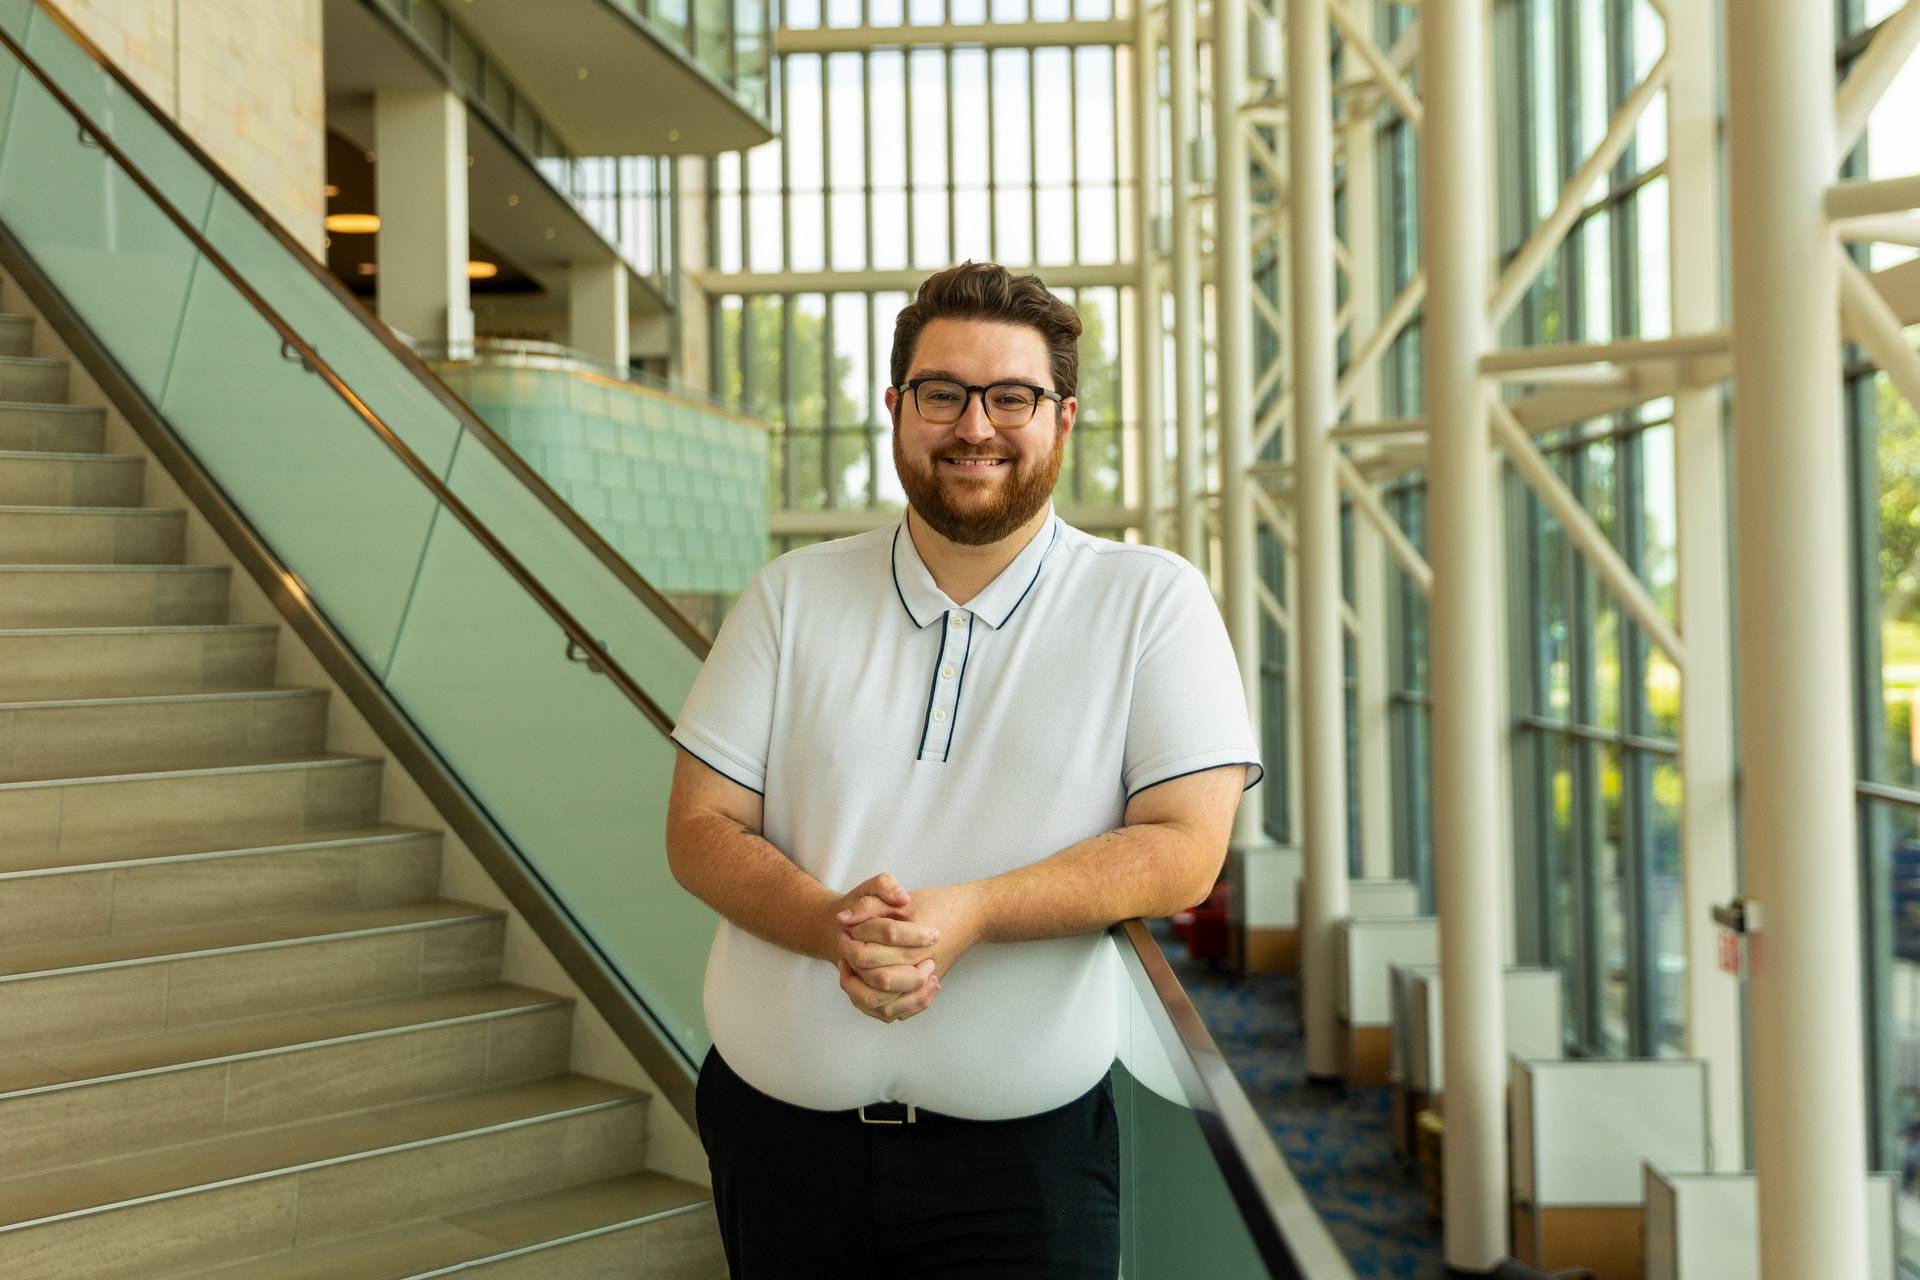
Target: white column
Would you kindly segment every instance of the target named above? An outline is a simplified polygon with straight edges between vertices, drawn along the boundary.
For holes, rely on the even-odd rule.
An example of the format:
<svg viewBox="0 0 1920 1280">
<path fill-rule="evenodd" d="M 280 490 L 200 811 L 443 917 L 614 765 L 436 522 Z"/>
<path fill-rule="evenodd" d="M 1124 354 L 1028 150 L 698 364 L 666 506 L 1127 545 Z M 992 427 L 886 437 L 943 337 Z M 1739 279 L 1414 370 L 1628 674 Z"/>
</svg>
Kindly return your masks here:
<svg viewBox="0 0 1920 1280">
<path fill-rule="evenodd" d="M 1292 0 L 1288 8 L 1287 67 L 1290 221 L 1291 341 L 1294 510 L 1298 574 L 1294 619 L 1300 637 L 1297 694 L 1301 707 L 1303 910 L 1303 1019 L 1308 1077 L 1334 1078 L 1339 1064 L 1333 935 L 1335 921 L 1347 914 L 1346 750 L 1338 489 L 1334 469 L 1335 444 L 1328 435 L 1335 416 L 1332 146 L 1328 22 L 1324 0 Z"/>
<path fill-rule="evenodd" d="M 468 180 L 465 103 L 456 95 L 439 90 L 382 90 L 375 94 L 376 209 L 381 221 L 377 242 L 377 312 L 383 322 L 418 342 L 447 346 L 456 355 L 470 350 L 473 332 L 468 279 Z"/>
<path fill-rule="evenodd" d="M 1763 912 L 1750 963 L 1751 1073 L 1762 1275 L 1767 1280 L 1809 1280 L 1869 1274 L 1863 1178 L 1866 1169 L 1859 903 L 1850 711 L 1853 700 L 1844 447 L 1839 417 L 1840 375 L 1834 238 L 1821 204 L 1836 171 L 1833 83 L 1834 12 L 1823 4 L 1735 4 L 1726 7 L 1733 326 L 1738 689 L 1748 896 Z"/>
<path fill-rule="evenodd" d="M 602 261 L 574 262 L 569 267 L 569 347 L 624 373 L 630 357 L 628 269 L 623 262 L 611 259 Z"/>
<path fill-rule="evenodd" d="M 1429 455 L 1429 557 L 1432 568 L 1430 655 L 1433 689 L 1433 819 L 1441 958 L 1446 1096 L 1444 1257 L 1449 1267 L 1486 1272 L 1506 1251 L 1505 1063 L 1501 976 L 1504 929 L 1496 916 L 1503 898 L 1495 646 L 1501 643 L 1487 516 L 1494 498 L 1488 425 L 1478 364 L 1487 344 L 1488 237 L 1485 7 L 1481 0 L 1430 0 L 1421 7 L 1425 97 L 1422 224 L 1428 291 L 1424 324 Z"/>
<path fill-rule="evenodd" d="M 1252 460 L 1251 273 L 1248 150 L 1239 111 L 1245 98 L 1247 10 L 1244 0 L 1215 0 L 1212 49 L 1213 115 L 1216 150 L 1215 201 L 1218 431 L 1220 444 L 1223 613 L 1239 664 L 1254 726 L 1260 726 L 1259 647 L 1260 643 L 1254 508 L 1247 469 Z M 1258 788 L 1244 798 L 1236 817 L 1234 839 L 1241 847 L 1266 843 Z"/>
<path fill-rule="evenodd" d="M 1369 521 L 1353 521 L 1354 608 L 1360 625 L 1356 639 L 1357 752 L 1362 876 L 1385 879 L 1393 874 L 1390 668 L 1388 595 L 1391 581 L 1384 542 Z M 1348 262 L 1348 306 L 1351 311 L 1352 350 L 1379 326 L 1380 316 L 1380 237 L 1378 232 L 1375 110 L 1349 112 L 1344 121 Z M 1360 380 L 1353 399 L 1353 417 L 1359 421 L 1377 421 L 1383 416 L 1377 365 Z M 1356 28 L 1371 38 L 1374 6 L 1361 3 L 1347 11 Z"/>
<path fill-rule="evenodd" d="M 1163 541 L 1161 509 L 1166 500 L 1162 370 L 1163 338 L 1158 252 L 1155 242 L 1155 220 L 1159 199 L 1159 170 L 1157 44 L 1154 31 L 1154 11 L 1143 3 L 1137 12 L 1132 83 L 1134 118 L 1135 235 L 1137 274 L 1134 291 L 1136 323 L 1136 451 L 1139 501 L 1142 509 L 1141 539 L 1149 545 Z"/>
<path fill-rule="evenodd" d="M 1198 498 L 1203 486 L 1204 385 L 1201 361 L 1204 325 L 1199 239 L 1191 202 L 1194 192 L 1192 144 L 1196 137 L 1198 99 L 1196 0 L 1167 0 L 1169 21 L 1171 202 L 1172 272 L 1175 327 L 1177 548 L 1194 565 L 1205 565 L 1206 536 L 1203 505 Z"/>
<path fill-rule="evenodd" d="M 1681 682 L 1681 848 L 1683 855 L 1687 1008 L 1686 1053 L 1708 1063 L 1709 1110 L 1715 1169 L 1744 1170 L 1744 1077 L 1738 980 L 1720 970 L 1712 905 L 1729 901 L 1737 893 L 1735 799 L 1726 469 L 1720 390 L 1708 388 L 1680 392 L 1673 398 L 1677 512 L 1678 622 L 1690 660 Z M 1668 155 L 1671 315 L 1674 334 L 1706 332 L 1721 327 L 1718 61 L 1713 0 L 1671 0 L 1665 27 L 1674 73 L 1668 83 Z"/>
</svg>

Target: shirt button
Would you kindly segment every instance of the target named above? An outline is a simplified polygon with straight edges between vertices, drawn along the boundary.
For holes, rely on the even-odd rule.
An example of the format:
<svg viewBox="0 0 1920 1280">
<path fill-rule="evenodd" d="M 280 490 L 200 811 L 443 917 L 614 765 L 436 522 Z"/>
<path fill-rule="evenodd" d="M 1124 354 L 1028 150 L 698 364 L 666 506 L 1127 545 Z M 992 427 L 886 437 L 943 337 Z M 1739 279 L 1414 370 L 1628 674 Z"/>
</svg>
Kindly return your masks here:
<svg viewBox="0 0 1920 1280">
<path fill-rule="evenodd" d="M 955 668 L 952 664 L 946 664 L 941 669 L 940 674 L 943 679 L 953 679 L 956 673 Z"/>
<path fill-rule="evenodd" d="M 956 630 L 964 628 L 967 624 L 967 620 L 965 615 L 957 613 L 951 616 L 950 626 Z"/>
<path fill-rule="evenodd" d="M 932 719 L 937 723 L 943 723 L 947 720 L 948 716 L 946 709 L 936 707 L 932 713 Z"/>
</svg>

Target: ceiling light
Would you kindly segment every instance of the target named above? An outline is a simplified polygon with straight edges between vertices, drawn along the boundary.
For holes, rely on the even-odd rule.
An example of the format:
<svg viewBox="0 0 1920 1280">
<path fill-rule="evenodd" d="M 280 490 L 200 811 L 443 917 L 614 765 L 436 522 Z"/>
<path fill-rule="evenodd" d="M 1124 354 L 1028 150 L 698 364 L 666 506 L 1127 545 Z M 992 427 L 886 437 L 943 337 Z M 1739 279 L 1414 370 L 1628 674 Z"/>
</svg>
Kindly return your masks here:
<svg viewBox="0 0 1920 1280">
<path fill-rule="evenodd" d="M 323 189 L 325 197 L 329 199 L 338 197 L 340 193 L 340 189 L 337 184 L 327 183 Z"/>
<path fill-rule="evenodd" d="M 556 230 L 552 226 L 544 229 L 544 238 L 549 241 L 555 239 L 556 235 Z"/>
<path fill-rule="evenodd" d="M 510 207 L 516 207 L 519 203 L 519 198 L 517 194 L 509 194 L 506 198 L 506 204 Z"/>
<path fill-rule="evenodd" d="M 677 142 L 680 138 L 680 131 L 676 128 L 669 128 L 667 137 L 670 142 Z"/>
<path fill-rule="evenodd" d="M 589 77 L 589 69 L 585 67 L 579 67 L 576 72 L 577 79 L 583 81 Z"/>
<path fill-rule="evenodd" d="M 488 261 L 468 261 L 466 271 L 469 279 L 490 279 L 498 275 L 499 269 L 497 264 Z"/>
<path fill-rule="evenodd" d="M 373 262 L 362 262 L 356 265 L 356 273 L 361 276 L 369 277 L 375 275 L 377 270 L 377 265 Z"/>
<path fill-rule="evenodd" d="M 324 221 L 325 229 L 329 232 L 339 234 L 371 234 L 379 231 L 381 223 L 378 215 L 370 213 L 338 213 L 327 215 Z"/>
</svg>

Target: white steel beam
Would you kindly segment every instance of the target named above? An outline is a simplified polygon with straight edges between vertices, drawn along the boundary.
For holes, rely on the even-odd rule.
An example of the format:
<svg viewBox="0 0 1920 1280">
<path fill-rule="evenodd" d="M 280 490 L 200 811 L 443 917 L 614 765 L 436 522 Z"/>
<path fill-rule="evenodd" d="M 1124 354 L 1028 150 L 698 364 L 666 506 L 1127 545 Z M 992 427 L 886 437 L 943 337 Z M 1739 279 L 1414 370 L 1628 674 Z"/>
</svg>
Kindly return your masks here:
<svg viewBox="0 0 1920 1280">
<path fill-rule="evenodd" d="M 1330 0 L 1325 9 L 1335 25 L 1340 29 L 1347 48 L 1364 62 L 1372 73 L 1373 83 L 1393 105 L 1396 111 L 1416 130 L 1420 128 L 1423 118 L 1422 108 L 1402 79 L 1399 71 L 1366 33 L 1362 31 L 1339 0 Z"/>
<path fill-rule="evenodd" d="M 1673 389 L 1673 427 L 1676 510 L 1677 612 L 1681 633 L 1697 658 L 1680 684 L 1681 783 L 1680 844 L 1682 859 L 1686 1002 L 1685 1052 L 1706 1062 L 1713 1170 L 1745 1169 L 1745 1072 L 1739 980 L 1720 970 L 1712 906 L 1730 901 L 1738 891 L 1736 779 L 1732 685 L 1727 657 L 1732 651 L 1728 550 L 1727 466 L 1722 393 L 1717 384 Z M 1673 0 L 1667 38 L 1675 69 L 1668 101 L 1670 316 L 1676 333 L 1717 331 L 1727 324 L 1721 300 L 1722 226 L 1717 0 Z"/>
<path fill-rule="evenodd" d="M 1844 252 L 1836 249 L 1835 254 L 1838 269 L 1843 321 L 1848 335 L 1861 346 L 1914 408 L 1920 412 L 1920 356 L 1907 341 L 1898 318 L 1873 283 Z"/>
<path fill-rule="evenodd" d="M 1724 328 L 1660 339 L 1624 339 L 1606 342 L 1553 344 L 1493 351 L 1481 359 L 1481 372 L 1491 377 L 1531 371 L 1570 368 L 1599 364 L 1623 365 L 1660 360 L 1679 360 L 1726 353 L 1730 337 Z"/>
<path fill-rule="evenodd" d="M 1828 215 L 1836 219 L 1863 217 L 1882 214 L 1906 213 L 1920 207 L 1920 175 L 1907 175 L 1885 179 L 1845 181 L 1834 185 L 1826 193 L 1824 206 Z"/>
<path fill-rule="evenodd" d="M 1366 338 L 1341 375 L 1336 387 L 1336 413 L 1344 413 L 1351 404 L 1362 381 L 1373 374 L 1379 361 L 1426 301 L 1428 273 L 1423 267 L 1399 293 L 1376 328 Z"/>
<path fill-rule="evenodd" d="M 1684 674 L 1686 668 L 1683 643 L 1642 583 L 1574 493 L 1557 474 L 1496 394 L 1488 397 L 1494 437 L 1516 471 L 1557 520 L 1569 542 L 1583 555 L 1613 599 Z"/>
<path fill-rule="evenodd" d="M 1247 128 L 1239 115 L 1246 93 L 1247 10 L 1240 0 L 1218 0 L 1213 13 L 1212 100 L 1216 162 L 1215 280 L 1217 349 L 1217 424 L 1221 481 L 1221 573 L 1227 629 L 1238 660 L 1252 722 L 1261 725 L 1256 538 L 1247 466 L 1252 460 L 1252 283 Z M 1242 799 L 1235 820 L 1234 844 L 1245 849 L 1266 843 L 1259 787 Z"/>
<path fill-rule="evenodd" d="M 1159 514 L 1165 485 L 1162 301 L 1154 230 L 1159 201 L 1159 137 L 1158 48 L 1153 10 L 1143 4 L 1138 7 L 1130 89 L 1133 103 L 1134 238 L 1138 270 L 1134 288 L 1135 384 L 1138 390 L 1135 458 L 1143 523 L 1139 536 L 1149 545 L 1163 544 L 1164 536 Z"/>
<path fill-rule="evenodd" d="M 1867 49 L 1856 58 L 1834 101 L 1835 156 L 1846 157 L 1865 132 L 1871 112 L 1900 73 L 1920 42 L 1920 0 L 1910 0 L 1899 10 L 1885 19 Z"/>
<path fill-rule="evenodd" d="M 1734 466 L 1737 543 L 1736 640 L 1742 811 L 1749 909 L 1760 910 L 1749 969 L 1750 1065 L 1762 1280 L 1800 1280 L 1869 1274 L 1866 1207 L 1860 1179 L 1867 1166 L 1860 902 L 1854 784 L 1846 446 L 1840 420 L 1839 313 L 1833 236 L 1822 202 L 1838 164 L 1833 76 L 1835 10 L 1826 4 L 1731 4 L 1725 9 L 1734 351 Z"/>
<path fill-rule="evenodd" d="M 1554 210 L 1534 230 L 1500 276 L 1490 304 L 1490 327 L 1496 331 L 1516 307 L 1587 206 L 1587 191 L 1613 168 L 1632 140 L 1639 118 L 1666 84 L 1669 68 L 1668 54 L 1664 54 L 1616 110 L 1603 137 L 1563 188 Z"/>
<path fill-rule="evenodd" d="M 1859 242 L 1878 242 L 1920 247 L 1920 215 L 1893 214 L 1836 220 L 1834 230 L 1842 239 Z"/>
<path fill-rule="evenodd" d="M 1337 477 L 1341 486 L 1353 501 L 1356 508 L 1381 536 L 1391 554 L 1424 595 L 1431 595 L 1434 574 L 1427 561 L 1413 545 L 1381 502 L 1373 487 L 1347 459 L 1341 457 L 1336 460 Z"/>
<path fill-rule="evenodd" d="M 1300 661 L 1295 687 L 1300 705 L 1302 900 L 1301 936 L 1302 1014 L 1308 1079 L 1337 1079 L 1341 1060 L 1334 944 L 1336 922 L 1348 914 L 1348 879 L 1344 649 L 1341 631 L 1342 575 L 1335 445 L 1327 435 L 1335 420 L 1335 280 L 1328 245 L 1334 240 L 1329 15 L 1334 8 L 1324 0 L 1289 0 L 1287 36 L 1287 83 L 1292 102 L 1288 135 L 1288 159 L 1292 185 L 1290 271 L 1294 516 L 1298 540 L 1295 591 Z"/>
<path fill-rule="evenodd" d="M 1422 5 L 1426 119 L 1421 174 L 1422 229 L 1428 287 L 1424 333 L 1426 409 L 1429 432 L 1429 548 L 1435 587 L 1430 596 L 1429 664 L 1432 677 L 1433 847 L 1440 939 L 1447 1121 L 1443 1143 L 1444 1262 L 1459 1271 L 1488 1272 L 1507 1250 L 1506 1068 L 1502 973 L 1505 927 L 1495 918 L 1504 895 L 1497 679 L 1501 607 L 1489 558 L 1493 501 L 1489 431 L 1479 367 L 1489 336 L 1486 285 L 1491 271 L 1486 53 L 1488 12 L 1483 0 L 1430 0 Z"/>
<path fill-rule="evenodd" d="M 1079 21 L 924 25 L 884 27 L 864 26 L 860 27 L 776 28 L 773 47 L 776 54 L 826 54 L 887 49 L 956 46 L 999 48 L 1095 47 L 1128 45 L 1136 39 L 1137 29 L 1133 19 Z"/>
<path fill-rule="evenodd" d="M 1169 109 L 1172 204 L 1172 263 L 1175 357 L 1177 550 L 1193 564 L 1205 568 L 1207 543 L 1201 496 L 1204 455 L 1204 390 L 1201 348 L 1204 326 L 1199 231 L 1189 207 L 1194 190 L 1192 141 L 1197 138 L 1197 45 L 1194 0 L 1168 0 Z"/>
</svg>

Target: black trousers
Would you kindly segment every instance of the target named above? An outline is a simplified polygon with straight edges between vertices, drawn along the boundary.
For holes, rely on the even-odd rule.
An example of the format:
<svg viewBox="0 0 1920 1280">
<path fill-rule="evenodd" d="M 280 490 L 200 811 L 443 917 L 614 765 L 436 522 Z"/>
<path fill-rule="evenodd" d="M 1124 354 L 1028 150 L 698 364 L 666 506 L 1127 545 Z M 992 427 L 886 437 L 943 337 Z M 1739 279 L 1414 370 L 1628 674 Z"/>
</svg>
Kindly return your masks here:
<svg viewBox="0 0 1920 1280">
<path fill-rule="evenodd" d="M 1110 1078 L 1056 1110 L 1007 1121 L 974 1121 L 922 1114 L 915 1125 L 864 1125 L 853 1112 L 820 1112 L 773 1099 L 744 1082 L 714 1050 L 704 1061 L 696 1089 L 696 1114 L 712 1177 L 716 1207 L 732 1280 L 1115 1280 L 1119 1266 L 1119 1148 Z"/>
</svg>

